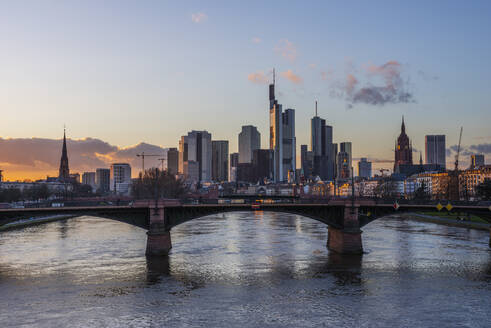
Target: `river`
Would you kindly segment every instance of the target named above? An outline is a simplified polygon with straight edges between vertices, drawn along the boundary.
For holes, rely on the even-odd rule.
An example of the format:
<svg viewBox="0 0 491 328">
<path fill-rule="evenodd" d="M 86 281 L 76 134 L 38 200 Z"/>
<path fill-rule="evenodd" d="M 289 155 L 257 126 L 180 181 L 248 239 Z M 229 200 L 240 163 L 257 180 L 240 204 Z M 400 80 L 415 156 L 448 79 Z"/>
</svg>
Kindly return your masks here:
<svg viewBox="0 0 491 328">
<path fill-rule="evenodd" d="M 167 259 L 146 259 L 145 254 L 146 234 L 144 230 L 119 222 L 91 217 L 81 217 L 0 233 L 0 327 L 300 327 L 491 327 L 491 251 L 488 246 L 490 233 L 389 217 L 375 221 L 363 228 L 364 256 L 339 256 L 326 250 L 327 229 L 325 225 L 314 220 L 293 215 L 274 213 L 240 213 L 214 215 L 188 222 L 172 229 L 173 250 Z"/>
</svg>

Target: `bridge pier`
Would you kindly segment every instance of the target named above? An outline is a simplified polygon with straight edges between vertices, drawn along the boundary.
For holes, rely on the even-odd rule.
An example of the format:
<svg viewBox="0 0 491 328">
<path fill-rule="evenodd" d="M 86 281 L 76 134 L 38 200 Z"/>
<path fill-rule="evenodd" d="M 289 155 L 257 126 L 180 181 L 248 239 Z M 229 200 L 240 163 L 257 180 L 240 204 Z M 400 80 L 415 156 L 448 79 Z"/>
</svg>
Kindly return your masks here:
<svg viewBox="0 0 491 328">
<path fill-rule="evenodd" d="M 354 205 L 356 207 L 346 206 L 344 212 L 344 224 L 343 229 L 340 229 L 329 226 L 328 231 L 328 235 L 327 246 L 329 250 L 342 254 L 363 254 L 363 249 L 361 235 L 362 232 L 359 227 L 358 214 L 358 206 Z"/>
<path fill-rule="evenodd" d="M 146 256 L 166 256 L 169 252 L 172 247 L 170 231 L 166 226 L 164 206 L 159 206 L 156 208 L 149 208 L 150 213 L 149 222 L 149 230 L 147 233 L 147 237 Z"/>
</svg>

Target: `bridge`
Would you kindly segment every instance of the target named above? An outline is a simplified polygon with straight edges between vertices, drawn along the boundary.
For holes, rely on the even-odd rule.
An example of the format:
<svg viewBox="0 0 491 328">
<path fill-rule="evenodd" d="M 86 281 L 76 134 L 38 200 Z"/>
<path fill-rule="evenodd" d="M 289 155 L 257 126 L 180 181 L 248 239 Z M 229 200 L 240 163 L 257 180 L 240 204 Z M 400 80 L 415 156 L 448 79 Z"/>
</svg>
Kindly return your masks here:
<svg viewBox="0 0 491 328">
<path fill-rule="evenodd" d="M 183 204 L 177 200 L 162 199 L 157 201 L 138 201 L 128 206 L 98 206 L 76 207 L 36 208 L 12 209 L 0 209 L 0 226 L 23 218 L 63 214 L 75 216 L 89 215 L 124 222 L 147 230 L 147 239 L 146 254 L 150 256 L 155 255 L 167 255 L 172 247 L 171 238 L 171 228 L 194 219 L 214 214 L 239 211 L 265 211 L 294 214 L 306 217 L 322 222 L 328 226 L 327 246 L 330 250 L 343 254 L 359 254 L 363 252 L 362 240 L 361 235 L 363 226 L 381 217 L 401 212 L 438 211 L 451 211 L 476 215 L 491 223 L 491 207 L 474 205 L 428 204 L 418 204 L 378 203 L 372 200 L 333 200 L 323 203 L 305 204 L 301 203 L 243 204 Z M 490 248 L 491 246 L 491 229 L 490 231 Z"/>
</svg>

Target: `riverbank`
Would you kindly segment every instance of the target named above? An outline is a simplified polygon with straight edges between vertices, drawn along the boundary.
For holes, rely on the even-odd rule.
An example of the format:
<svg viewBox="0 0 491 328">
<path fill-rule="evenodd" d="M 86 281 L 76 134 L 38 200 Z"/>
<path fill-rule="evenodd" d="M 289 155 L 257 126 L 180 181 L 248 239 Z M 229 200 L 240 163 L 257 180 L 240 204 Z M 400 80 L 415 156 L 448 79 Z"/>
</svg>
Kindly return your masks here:
<svg viewBox="0 0 491 328">
<path fill-rule="evenodd" d="M 491 224 L 487 223 L 476 222 L 470 221 L 464 221 L 456 219 L 446 218 L 439 217 L 425 214 L 415 213 L 409 213 L 400 215 L 403 218 L 423 222 L 428 222 L 445 225 L 465 228 L 489 231 L 491 228 Z"/>
<path fill-rule="evenodd" d="M 5 224 L 5 225 L 0 226 L 0 232 L 24 227 L 49 222 L 62 220 L 74 217 L 77 215 L 58 214 L 60 215 L 54 215 L 39 217 L 34 217 L 27 219 L 23 219 Z"/>
</svg>

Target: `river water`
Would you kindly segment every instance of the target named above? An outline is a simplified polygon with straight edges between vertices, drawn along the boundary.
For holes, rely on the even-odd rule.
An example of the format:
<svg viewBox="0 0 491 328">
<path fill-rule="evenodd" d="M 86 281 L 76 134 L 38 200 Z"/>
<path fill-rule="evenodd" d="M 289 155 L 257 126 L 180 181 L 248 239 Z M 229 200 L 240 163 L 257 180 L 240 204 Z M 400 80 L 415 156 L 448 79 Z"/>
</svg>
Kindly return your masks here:
<svg viewBox="0 0 491 328">
<path fill-rule="evenodd" d="M 325 225 L 311 219 L 286 214 L 245 212 L 210 216 L 183 224 L 172 230 L 173 248 L 168 259 L 148 259 L 144 256 L 146 240 L 145 231 L 119 222 L 90 217 L 82 217 L 0 233 L 0 327 L 262 327 L 491 327 L 491 255 L 488 232 L 464 229 L 392 218 L 380 219 L 364 227 L 363 240 L 366 253 L 362 256 L 337 256 L 326 249 L 327 229 Z"/>
</svg>

